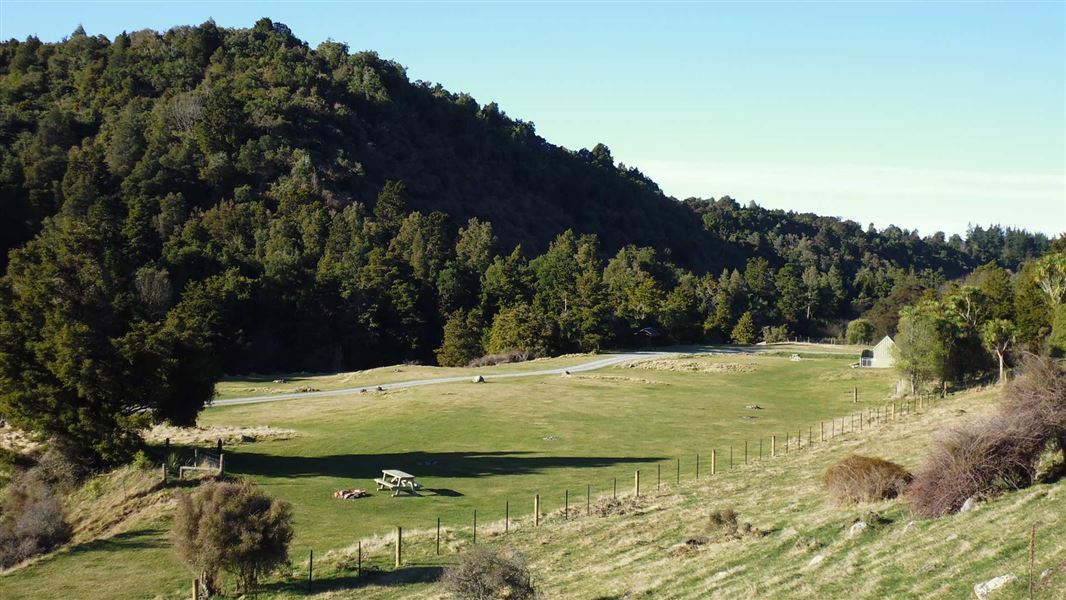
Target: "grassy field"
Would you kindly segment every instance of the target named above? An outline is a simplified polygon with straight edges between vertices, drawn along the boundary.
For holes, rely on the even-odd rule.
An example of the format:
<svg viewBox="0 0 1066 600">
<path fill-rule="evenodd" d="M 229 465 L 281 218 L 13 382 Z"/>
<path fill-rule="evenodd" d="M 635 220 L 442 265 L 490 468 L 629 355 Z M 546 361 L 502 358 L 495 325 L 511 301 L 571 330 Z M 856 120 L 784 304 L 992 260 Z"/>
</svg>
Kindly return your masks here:
<svg viewBox="0 0 1066 600">
<path fill-rule="evenodd" d="M 389 530 L 396 525 L 426 527 L 440 517 L 445 524 L 467 523 L 476 508 L 485 520 L 502 518 L 506 501 L 522 512 L 529 512 L 532 495 L 539 493 L 548 509 L 564 503 L 564 489 L 583 496 L 591 484 L 593 494 L 610 491 L 617 476 L 627 481 L 635 468 L 652 474 L 660 464 L 668 477 L 675 476 L 678 457 L 685 477 L 694 476 L 696 453 L 701 454 L 702 469 L 708 472 L 711 449 L 718 449 L 719 468 L 727 463 L 729 445 L 734 446 L 734 460 L 742 463 L 744 442 L 749 441 L 749 455 L 756 455 L 760 437 L 769 452 L 769 435 L 808 434 L 808 425 L 853 410 L 852 391 L 855 386 L 864 402 L 883 401 L 890 386 L 888 372 L 849 369 L 843 359 L 822 359 L 793 362 L 784 357 L 734 356 L 697 359 L 733 371 L 687 372 L 621 367 L 567 377 L 543 377 L 476 384 L 463 382 L 365 395 L 216 408 L 204 412 L 199 421 L 205 426 L 264 425 L 297 430 L 298 438 L 239 446 L 227 455 L 229 470 L 252 477 L 268 492 L 297 505 L 297 551 L 342 547 L 358 537 Z M 334 489 L 371 486 L 384 467 L 415 473 L 426 489 L 422 497 L 394 497 L 384 492 L 352 503 L 333 499 Z M 747 404 L 758 404 L 762 410 L 748 410 Z"/>
<path fill-rule="evenodd" d="M 378 393 L 215 408 L 203 412 L 201 426 L 271 426 L 297 430 L 295 439 L 242 444 L 227 452 L 229 472 L 251 477 L 269 493 L 294 503 L 297 533 L 292 554 L 299 561 L 313 548 L 318 556 L 349 546 L 357 539 L 390 531 L 398 524 L 409 530 L 431 529 L 439 516 L 446 528 L 468 526 L 476 509 L 482 524 L 501 519 L 508 501 L 513 518 L 530 513 L 533 494 L 541 494 L 543 511 L 560 509 L 567 489 L 575 506 L 582 503 L 588 485 L 593 495 L 610 494 L 615 477 L 621 491 L 630 488 L 634 469 L 640 469 L 650 487 L 660 465 L 664 483 L 673 480 L 680 457 L 682 479 L 694 479 L 696 453 L 701 455 L 701 472 L 709 474 L 711 449 L 718 449 L 718 470 L 726 469 L 731 444 L 736 465 L 742 464 L 745 440 L 753 461 L 761 438 L 768 454 L 770 435 L 784 436 L 856 409 L 850 392 L 857 387 L 861 406 L 883 405 L 891 388 L 891 372 L 849 369 L 850 355 L 790 361 L 787 356 L 749 355 L 695 358 L 697 370 L 680 371 L 670 360 L 651 364 L 652 368 L 617 367 L 566 377 L 534 377 L 477 384 L 462 382 Z M 190 574 L 172 555 L 167 538 L 169 515 L 164 509 L 124 524 L 101 538 L 0 578 L 4 598 L 90 597 L 107 598 L 182 597 Z M 416 474 L 427 489 L 421 498 L 394 498 L 383 492 L 359 501 L 334 500 L 331 493 L 339 488 L 370 487 L 382 468 L 399 468 Z M 585 356 L 557 360 L 588 361 Z"/>
</svg>

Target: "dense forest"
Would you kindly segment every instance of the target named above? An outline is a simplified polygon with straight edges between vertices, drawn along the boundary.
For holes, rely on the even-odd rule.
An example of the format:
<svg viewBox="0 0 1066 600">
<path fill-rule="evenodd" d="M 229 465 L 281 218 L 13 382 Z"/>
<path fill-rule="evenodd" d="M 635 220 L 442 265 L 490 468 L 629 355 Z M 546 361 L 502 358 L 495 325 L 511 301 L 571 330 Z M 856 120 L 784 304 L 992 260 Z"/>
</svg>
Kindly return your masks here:
<svg viewBox="0 0 1066 600">
<path fill-rule="evenodd" d="M 497 106 L 408 77 L 403 67 L 369 52 L 351 53 L 346 45 L 328 41 L 311 49 L 283 25 L 262 18 L 250 29 L 222 29 L 213 24 L 122 34 L 111 40 L 78 30 L 60 44 L 13 40 L 0 43 L 0 265 L 6 272 L 0 285 L 0 410 L 27 429 L 56 434 L 108 461 L 129 454 L 139 425 L 152 418 L 190 423 L 223 372 L 354 369 L 409 360 L 461 365 L 488 353 L 542 354 L 633 345 L 636 330 L 653 325 L 667 342 L 774 340 L 788 334 L 843 336 L 846 323 L 865 314 L 862 339 L 896 331 L 900 308 L 984 264 L 1012 274 L 1051 248 L 1046 236 L 997 226 L 971 228 L 966 237 L 926 236 L 892 226 L 881 231 L 846 220 L 742 205 L 730 198 L 674 200 L 638 170 L 616 162 L 605 145 L 570 152 L 537 136 L 533 123 L 510 118 Z"/>
</svg>

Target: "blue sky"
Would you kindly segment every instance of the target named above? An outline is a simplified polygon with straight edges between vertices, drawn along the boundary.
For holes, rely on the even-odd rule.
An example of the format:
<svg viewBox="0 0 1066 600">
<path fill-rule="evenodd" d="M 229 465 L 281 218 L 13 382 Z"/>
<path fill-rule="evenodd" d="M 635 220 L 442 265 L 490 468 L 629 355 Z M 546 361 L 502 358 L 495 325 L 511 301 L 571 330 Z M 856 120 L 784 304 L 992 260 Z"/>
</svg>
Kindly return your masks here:
<svg viewBox="0 0 1066 600">
<path fill-rule="evenodd" d="M 921 231 L 964 232 L 969 223 L 1014 225 L 1055 235 L 1066 230 L 1066 2 L 653 3 L 649 2 L 456 3 L 252 2 L 0 2 L 0 37 L 62 39 L 81 23 L 91 35 L 198 23 L 211 17 L 222 26 L 249 26 L 262 15 L 284 23 L 313 46 L 328 38 L 345 42 L 354 50 L 372 49 L 407 66 L 411 78 L 439 82 L 451 90 L 469 92 L 482 102 L 497 101 L 509 115 L 533 122 L 547 140 L 573 149 L 606 142 L 618 160 L 640 167 L 675 197 L 728 195 L 767 206 L 841 216 L 882 227 L 891 223 Z"/>
</svg>

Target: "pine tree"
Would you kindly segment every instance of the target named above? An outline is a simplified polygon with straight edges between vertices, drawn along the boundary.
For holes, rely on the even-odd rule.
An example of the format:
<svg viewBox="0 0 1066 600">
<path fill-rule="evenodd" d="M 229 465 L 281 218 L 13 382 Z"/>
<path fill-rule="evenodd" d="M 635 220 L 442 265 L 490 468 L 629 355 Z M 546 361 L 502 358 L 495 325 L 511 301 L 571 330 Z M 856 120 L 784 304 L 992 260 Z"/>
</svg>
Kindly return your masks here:
<svg viewBox="0 0 1066 600">
<path fill-rule="evenodd" d="M 751 313 L 746 310 L 741 316 L 731 333 L 731 338 L 734 344 L 753 344 L 757 341 L 754 320 Z"/>
</svg>

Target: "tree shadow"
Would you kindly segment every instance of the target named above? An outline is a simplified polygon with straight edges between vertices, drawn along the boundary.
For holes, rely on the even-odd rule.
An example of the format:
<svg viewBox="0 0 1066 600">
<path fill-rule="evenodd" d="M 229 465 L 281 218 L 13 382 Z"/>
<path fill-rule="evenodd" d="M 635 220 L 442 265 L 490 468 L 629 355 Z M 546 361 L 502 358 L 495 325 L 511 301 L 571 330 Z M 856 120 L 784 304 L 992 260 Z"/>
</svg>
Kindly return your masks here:
<svg viewBox="0 0 1066 600">
<path fill-rule="evenodd" d="M 390 570 L 370 570 L 360 575 L 349 572 L 338 572 L 328 575 L 314 577 L 311 586 L 311 594 L 357 589 L 369 585 L 386 586 L 430 583 L 439 580 L 444 567 L 412 565 Z M 258 591 L 276 594 L 283 593 L 308 595 L 307 580 L 291 580 L 286 581 L 267 583 L 260 586 Z"/>
<path fill-rule="evenodd" d="M 275 455 L 237 449 L 226 454 L 227 471 L 248 475 L 293 478 L 321 476 L 358 479 L 372 479 L 381 475 L 382 469 L 400 469 L 421 477 L 477 478 L 501 475 L 517 475 L 538 473 L 557 468 L 598 468 L 620 464 L 651 463 L 666 460 L 661 457 L 601 457 L 531 456 L 532 452 L 417 452 L 374 454 L 344 454 L 313 457 Z"/>
<path fill-rule="evenodd" d="M 94 540 L 75 545 L 67 551 L 71 554 L 78 554 L 88 552 L 121 552 L 130 550 L 160 548 L 166 545 L 166 532 L 161 529 L 136 529 L 111 536 L 107 538 Z"/>
</svg>

